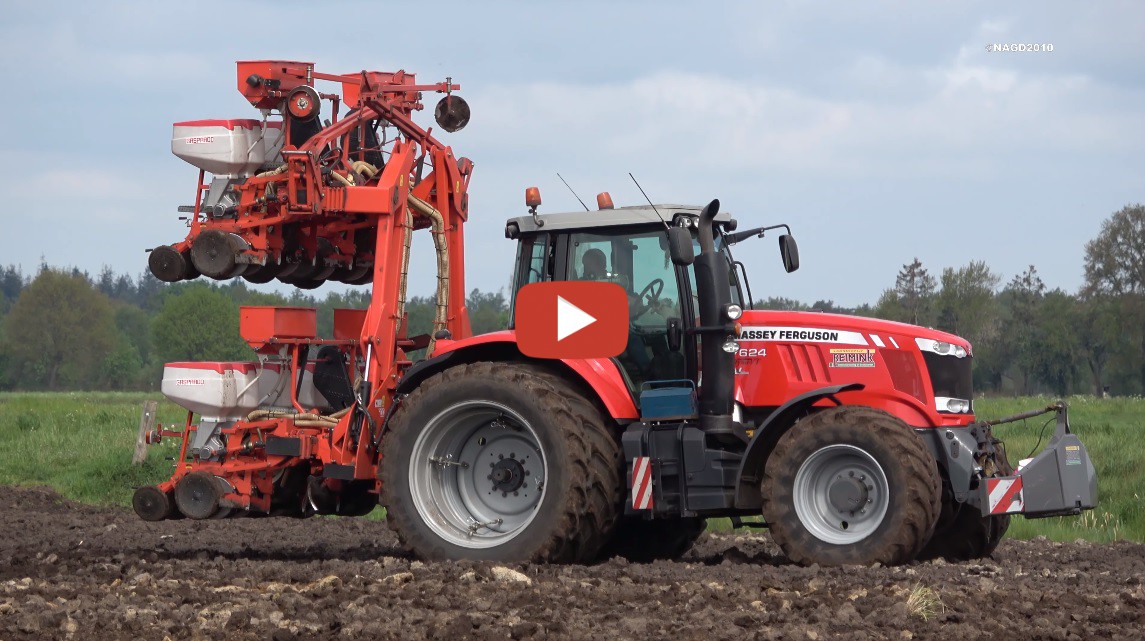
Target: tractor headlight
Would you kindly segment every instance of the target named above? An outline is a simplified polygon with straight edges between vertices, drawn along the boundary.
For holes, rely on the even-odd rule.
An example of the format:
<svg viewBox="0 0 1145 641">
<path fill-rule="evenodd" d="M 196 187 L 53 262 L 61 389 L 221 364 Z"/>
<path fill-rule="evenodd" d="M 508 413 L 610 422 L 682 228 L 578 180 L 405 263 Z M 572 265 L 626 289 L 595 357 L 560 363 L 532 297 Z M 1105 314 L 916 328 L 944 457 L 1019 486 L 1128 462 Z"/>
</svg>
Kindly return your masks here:
<svg viewBox="0 0 1145 641">
<path fill-rule="evenodd" d="M 724 311 L 726 318 L 733 321 L 737 320 L 741 317 L 743 312 L 742 307 L 734 303 L 726 304 Z"/>
<path fill-rule="evenodd" d="M 739 345 L 737 341 L 729 338 L 722 346 L 723 350 L 728 353 L 736 353 L 739 349 Z"/>
<path fill-rule="evenodd" d="M 942 397 L 935 397 L 935 407 L 939 412 L 952 413 L 969 413 L 971 410 L 971 402 L 965 399 Z"/>
<path fill-rule="evenodd" d="M 964 347 L 946 342 L 922 338 L 916 338 L 915 340 L 919 349 L 941 355 L 948 355 L 963 358 L 968 355 L 967 351 Z"/>
</svg>

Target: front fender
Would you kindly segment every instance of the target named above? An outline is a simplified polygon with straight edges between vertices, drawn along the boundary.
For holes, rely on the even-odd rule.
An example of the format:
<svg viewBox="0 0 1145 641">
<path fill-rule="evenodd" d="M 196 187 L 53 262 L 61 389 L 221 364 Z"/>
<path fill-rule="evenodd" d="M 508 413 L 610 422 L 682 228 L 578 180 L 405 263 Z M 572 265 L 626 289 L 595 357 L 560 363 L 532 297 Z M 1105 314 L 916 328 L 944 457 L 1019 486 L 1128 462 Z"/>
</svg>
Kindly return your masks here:
<svg viewBox="0 0 1145 641">
<path fill-rule="evenodd" d="M 838 393 L 862 390 L 865 386 L 859 382 L 816 389 L 792 398 L 770 415 L 760 427 L 756 429 L 746 449 L 738 470 L 735 503 L 736 508 L 755 509 L 761 507 L 762 501 L 760 486 L 764 464 L 780 438 L 797 420 L 807 415 L 814 404 L 824 399 L 831 399 L 838 405 L 844 404 L 833 397 Z"/>
<path fill-rule="evenodd" d="M 425 379 L 445 369 L 466 363 L 481 361 L 513 361 L 555 365 L 590 389 L 612 418 L 619 421 L 635 420 L 639 416 L 632 395 L 616 362 L 611 359 L 572 359 L 550 360 L 532 359 L 522 354 L 517 346 L 515 332 L 508 330 L 457 340 L 438 340 L 433 357 L 419 362 L 409 368 L 397 385 L 396 393 L 406 394 L 412 391 Z"/>
</svg>

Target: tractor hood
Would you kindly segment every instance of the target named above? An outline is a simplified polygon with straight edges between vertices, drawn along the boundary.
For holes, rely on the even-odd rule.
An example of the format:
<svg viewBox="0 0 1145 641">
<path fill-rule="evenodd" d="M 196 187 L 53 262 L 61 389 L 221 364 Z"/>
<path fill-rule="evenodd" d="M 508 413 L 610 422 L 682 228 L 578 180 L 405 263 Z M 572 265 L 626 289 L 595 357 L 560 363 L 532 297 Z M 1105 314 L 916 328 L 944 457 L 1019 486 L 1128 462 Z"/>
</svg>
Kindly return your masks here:
<svg viewBox="0 0 1145 641">
<path fill-rule="evenodd" d="M 865 386 L 851 402 L 859 402 L 883 409 L 918 427 L 964 424 L 972 421 L 971 344 L 961 337 L 924 327 L 871 318 L 810 312 L 747 310 L 739 320 L 739 350 L 736 356 L 736 398 L 748 413 L 782 405 L 784 400 L 822 387 L 859 382 Z"/>
<path fill-rule="evenodd" d="M 807 342 L 839 342 L 864 346 L 881 347 L 887 345 L 887 337 L 894 337 L 895 342 L 906 336 L 912 343 L 916 337 L 956 345 L 970 352 L 971 346 L 968 341 L 956 335 L 925 327 L 892 321 L 865 317 L 814 312 L 746 310 L 739 321 L 745 333 L 750 329 L 781 333 L 774 336 L 768 333 L 768 339 L 761 339 L 741 336 L 741 340 L 796 340 Z"/>
</svg>

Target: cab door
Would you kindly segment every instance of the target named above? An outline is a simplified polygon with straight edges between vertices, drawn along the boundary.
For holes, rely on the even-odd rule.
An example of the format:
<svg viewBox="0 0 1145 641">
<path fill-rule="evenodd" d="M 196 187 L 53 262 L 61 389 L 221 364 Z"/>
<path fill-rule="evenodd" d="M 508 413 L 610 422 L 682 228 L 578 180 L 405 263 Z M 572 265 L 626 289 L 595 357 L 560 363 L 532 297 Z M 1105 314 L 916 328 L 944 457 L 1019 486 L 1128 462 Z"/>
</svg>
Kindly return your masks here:
<svg viewBox="0 0 1145 641">
<path fill-rule="evenodd" d="M 629 296 L 629 337 L 625 351 L 617 359 L 633 386 L 634 396 L 638 396 L 641 383 L 657 380 L 690 379 L 691 368 L 684 349 L 669 350 L 669 319 L 675 319 L 679 327 L 691 307 L 687 299 L 688 293 L 681 287 L 680 270 L 671 262 L 664 228 L 638 230 L 619 228 L 570 233 L 565 250 L 563 278 L 567 280 L 590 280 L 618 284 Z"/>
</svg>

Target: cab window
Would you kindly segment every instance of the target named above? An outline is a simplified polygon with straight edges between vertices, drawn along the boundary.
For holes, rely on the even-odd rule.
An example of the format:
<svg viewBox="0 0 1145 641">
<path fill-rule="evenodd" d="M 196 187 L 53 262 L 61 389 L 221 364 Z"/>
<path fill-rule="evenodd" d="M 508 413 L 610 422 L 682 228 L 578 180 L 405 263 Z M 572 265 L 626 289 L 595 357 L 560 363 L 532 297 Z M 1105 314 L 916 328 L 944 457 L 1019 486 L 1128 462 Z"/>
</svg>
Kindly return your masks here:
<svg viewBox="0 0 1145 641">
<path fill-rule="evenodd" d="M 575 233 L 571 235 L 566 278 L 570 280 L 586 280 L 615 283 L 628 294 L 630 334 L 626 350 L 618 358 L 635 387 L 646 381 L 686 378 L 686 364 L 682 353 L 668 351 L 667 334 L 667 319 L 682 317 L 679 302 L 680 290 L 675 268 L 668 252 L 666 235 L 663 230 L 634 233 L 618 229 L 616 233 Z"/>
</svg>

